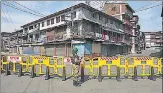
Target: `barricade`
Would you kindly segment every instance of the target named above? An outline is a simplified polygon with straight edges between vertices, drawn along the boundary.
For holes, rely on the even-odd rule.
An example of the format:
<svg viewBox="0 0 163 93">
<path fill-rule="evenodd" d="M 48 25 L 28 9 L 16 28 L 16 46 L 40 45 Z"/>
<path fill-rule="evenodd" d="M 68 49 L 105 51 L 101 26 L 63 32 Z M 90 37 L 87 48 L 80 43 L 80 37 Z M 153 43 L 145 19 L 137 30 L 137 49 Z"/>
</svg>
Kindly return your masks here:
<svg viewBox="0 0 163 93">
<path fill-rule="evenodd" d="M 8 75 L 12 73 L 15 74 L 19 72 L 20 64 L 22 60 L 22 57 L 21 56 L 17 56 L 14 55 L 10 56 L 6 56 L 7 59 L 7 62 L 5 62 L 6 60 L 5 61 L 4 60 L 2 64 L 6 66 L 5 71 L 6 69 L 5 73 L 6 71 L 6 75 Z M 4 67 L 3 66 L 3 68 L 4 68 Z"/>
<path fill-rule="evenodd" d="M 49 57 L 41 56 L 31 56 L 30 59 L 29 66 L 31 69 L 32 70 L 34 65 L 34 73 L 33 74 L 40 76 L 41 75 L 45 75 L 46 73 L 46 68 L 49 64 Z M 31 67 L 32 67 L 32 68 L 31 68 Z"/>
<path fill-rule="evenodd" d="M 159 72 L 160 76 L 162 76 L 163 70 L 163 65 L 162 67 L 163 63 L 163 58 L 160 58 L 159 61 Z"/>
<path fill-rule="evenodd" d="M 8 63 L 9 63 L 7 60 L 7 56 L 2 56 L 1 63 L 2 72 L 6 72 L 5 75 L 9 75 L 8 67 Z"/>
<path fill-rule="evenodd" d="M 62 77 L 63 82 L 65 79 L 66 81 L 66 71 L 64 63 L 64 57 L 50 57 L 48 63 L 45 65 L 47 65 L 46 72 L 46 79 L 47 81 L 50 77 L 51 76 L 55 76 L 53 77 L 57 76 Z"/>
<path fill-rule="evenodd" d="M 126 66 L 128 70 L 127 69 L 128 76 L 132 76 L 135 81 L 139 80 L 138 79 L 138 77 L 142 77 L 142 78 L 147 76 L 148 78 L 152 78 L 152 80 L 154 80 L 154 76 L 158 74 L 159 74 L 159 65 L 158 58 L 154 57 L 132 57 L 130 58 L 129 58 L 127 63 Z"/>
<path fill-rule="evenodd" d="M 125 58 L 121 57 L 114 56 L 116 57 L 101 57 L 100 62 L 100 66 L 102 66 L 102 75 L 103 77 L 107 77 L 111 78 L 112 77 L 116 77 L 117 81 L 120 81 L 120 76 L 125 76 L 127 72 L 126 71 L 126 62 Z"/>
</svg>

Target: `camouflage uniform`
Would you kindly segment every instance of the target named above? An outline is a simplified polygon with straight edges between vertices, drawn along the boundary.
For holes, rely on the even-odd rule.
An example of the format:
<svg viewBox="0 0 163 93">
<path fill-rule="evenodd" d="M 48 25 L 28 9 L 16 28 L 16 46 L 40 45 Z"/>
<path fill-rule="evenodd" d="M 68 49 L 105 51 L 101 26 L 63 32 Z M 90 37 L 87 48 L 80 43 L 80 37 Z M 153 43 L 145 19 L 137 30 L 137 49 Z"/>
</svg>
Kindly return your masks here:
<svg viewBox="0 0 163 93">
<path fill-rule="evenodd" d="M 78 55 L 77 54 L 78 51 L 77 48 L 74 48 L 72 52 L 73 56 L 72 58 L 71 56 L 71 60 L 73 65 L 73 83 L 76 82 L 75 86 L 76 84 L 77 86 L 77 82 L 80 81 L 78 79 L 80 67 L 80 64 L 81 60 L 80 60 Z"/>
</svg>

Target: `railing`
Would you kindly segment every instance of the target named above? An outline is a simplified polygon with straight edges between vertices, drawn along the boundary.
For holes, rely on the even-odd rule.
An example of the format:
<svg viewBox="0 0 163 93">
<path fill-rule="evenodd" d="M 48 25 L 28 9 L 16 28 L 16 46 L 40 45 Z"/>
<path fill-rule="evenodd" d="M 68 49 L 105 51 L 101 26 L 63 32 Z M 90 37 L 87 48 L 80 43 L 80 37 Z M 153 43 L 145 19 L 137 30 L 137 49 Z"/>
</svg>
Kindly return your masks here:
<svg viewBox="0 0 163 93">
<path fill-rule="evenodd" d="M 30 33 L 41 29 L 38 27 L 35 28 L 27 31 L 29 32 L 27 33 Z"/>
</svg>

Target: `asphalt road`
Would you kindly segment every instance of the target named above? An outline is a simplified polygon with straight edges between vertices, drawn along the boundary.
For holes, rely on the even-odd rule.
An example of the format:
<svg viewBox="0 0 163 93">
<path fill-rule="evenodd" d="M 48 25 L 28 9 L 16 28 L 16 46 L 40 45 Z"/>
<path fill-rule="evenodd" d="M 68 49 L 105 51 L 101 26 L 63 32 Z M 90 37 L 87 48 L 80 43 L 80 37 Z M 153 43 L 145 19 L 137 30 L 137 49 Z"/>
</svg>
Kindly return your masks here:
<svg viewBox="0 0 163 93">
<path fill-rule="evenodd" d="M 148 79 L 139 79 L 139 81 L 134 81 L 130 79 L 122 79 L 122 81 L 120 82 L 116 81 L 114 78 L 110 79 L 105 79 L 101 82 L 97 82 L 99 81 L 96 79 L 89 80 L 83 83 L 82 83 L 80 87 L 75 87 L 72 85 L 72 81 L 73 80 L 69 79 L 65 81 L 61 81 L 61 79 L 57 79 L 44 80 L 44 77 L 37 77 L 32 79 L 28 76 L 25 76 L 19 77 L 16 75 L 3 76 L 5 75 L 3 74 L 1 74 L 1 93 L 162 93 L 162 79 L 158 77 L 156 81 L 152 81 Z M 143 55 L 144 56 L 148 56 L 159 51 L 159 50 L 147 50 L 140 54 L 139 55 L 139 56 Z M 129 56 L 134 56 L 132 55 L 126 55 Z"/>
<path fill-rule="evenodd" d="M 162 79 L 157 79 L 156 81 L 152 81 L 147 79 L 139 79 L 139 81 L 134 81 L 130 79 L 124 79 L 120 82 L 118 82 L 114 79 L 106 79 L 101 82 L 99 82 L 95 79 L 89 80 L 88 81 L 83 83 L 80 87 L 76 87 L 72 86 L 72 80 L 62 81 L 60 80 L 62 79 L 51 79 L 47 81 L 43 79 L 45 78 L 39 77 L 31 79 L 29 76 L 17 77 L 17 75 L 6 76 L 2 75 L 1 76 L 1 93 L 162 93 Z"/>
</svg>

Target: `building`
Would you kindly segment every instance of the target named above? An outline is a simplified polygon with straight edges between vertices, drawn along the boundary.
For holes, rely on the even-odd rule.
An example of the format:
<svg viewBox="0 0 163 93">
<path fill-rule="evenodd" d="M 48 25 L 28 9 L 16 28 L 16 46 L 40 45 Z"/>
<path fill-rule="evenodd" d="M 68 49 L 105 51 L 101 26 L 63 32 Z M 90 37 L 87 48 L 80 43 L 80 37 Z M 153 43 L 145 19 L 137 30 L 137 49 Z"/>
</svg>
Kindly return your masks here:
<svg viewBox="0 0 163 93">
<path fill-rule="evenodd" d="M 102 55 L 103 56 L 113 56 L 117 54 L 121 54 L 130 52 L 132 42 L 131 38 L 132 34 L 131 34 L 130 30 L 125 30 L 127 29 L 125 25 L 129 26 L 126 19 L 121 20 L 114 17 L 87 5 L 82 3 L 79 4 L 75 5 L 47 16 L 31 22 L 26 24 L 22 26 L 21 25 L 22 29 L 12 33 L 10 37 L 10 43 L 12 52 L 17 53 L 34 54 L 52 56 L 72 56 L 71 52 L 72 46 L 76 46 L 79 50 L 79 55 L 81 56 L 85 54 L 98 53 Z"/>
<path fill-rule="evenodd" d="M 19 29 L 21 30 L 17 30 L 11 33 L 10 38 L 10 50 L 13 54 L 14 53 L 22 54 L 22 47 L 20 47 L 23 43 L 23 29 Z"/>
<path fill-rule="evenodd" d="M 139 50 L 140 50 L 140 46 L 141 42 L 140 44 L 141 39 L 140 34 L 140 26 L 138 22 L 139 22 L 139 17 L 137 15 L 133 15 L 131 22 L 133 27 L 132 34 L 133 32 L 132 43 L 132 47 L 131 51 L 132 53 L 136 53 L 138 49 Z"/>
<path fill-rule="evenodd" d="M 4 52 L 9 51 L 9 47 L 10 45 L 9 40 L 11 33 L 6 32 L 2 32 L 1 35 L 1 52 Z"/>
<path fill-rule="evenodd" d="M 141 50 L 145 50 L 145 43 L 146 45 L 145 40 L 145 36 L 144 32 L 140 31 L 139 42 L 139 47 Z"/>
<path fill-rule="evenodd" d="M 162 35 L 162 31 L 157 31 L 159 32 L 144 32 L 146 45 L 145 44 L 146 48 L 146 49 L 151 48 L 155 49 L 156 48 L 161 48 L 163 46 Z"/>
<path fill-rule="evenodd" d="M 70 56 L 71 54 L 71 49 L 72 45 L 71 41 L 72 39 L 77 41 L 77 42 L 73 42 L 76 47 L 78 47 L 80 55 L 94 53 L 100 53 L 104 56 L 110 56 L 122 53 L 125 52 L 121 49 L 122 45 L 130 45 L 131 42 L 126 39 L 124 39 L 124 33 L 123 22 L 118 19 L 106 14 L 106 13 L 102 12 L 87 5 L 82 3 L 81 3 L 79 4 L 78 4 L 55 13 L 29 23 L 22 26 L 23 30 L 24 35 L 25 34 L 24 38 L 27 38 L 23 41 L 27 43 L 23 45 L 31 44 L 31 46 L 37 47 L 36 49 L 43 46 L 45 47 L 45 54 L 50 56 L 54 55 L 61 56 Z M 77 44 L 78 41 L 79 42 L 80 41 L 81 42 Z"/>
<path fill-rule="evenodd" d="M 132 42 L 128 45 L 123 47 L 128 49 L 123 49 L 126 50 L 127 52 L 131 52 L 131 48 L 132 50 L 136 50 L 134 48 L 135 46 L 132 41 L 135 41 L 132 39 L 133 33 L 133 27 L 131 21 L 131 20 L 133 17 L 133 13 L 135 12 L 130 6 L 130 5 L 124 2 L 119 2 L 121 3 L 117 2 L 119 3 L 105 3 L 104 8 L 104 12 L 112 16 L 113 16 L 118 19 L 122 21 L 123 23 L 124 30 L 125 36 L 124 34 L 125 40 L 129 41 L 127 42 Z"/>
</svg>

